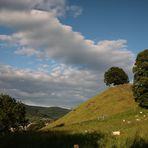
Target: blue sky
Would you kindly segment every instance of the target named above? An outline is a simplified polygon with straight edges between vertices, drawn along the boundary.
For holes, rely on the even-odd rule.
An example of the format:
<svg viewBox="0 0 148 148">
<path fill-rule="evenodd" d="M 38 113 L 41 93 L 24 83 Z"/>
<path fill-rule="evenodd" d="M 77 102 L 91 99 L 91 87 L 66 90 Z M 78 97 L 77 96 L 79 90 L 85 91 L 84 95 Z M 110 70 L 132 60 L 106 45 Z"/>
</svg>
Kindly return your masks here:
<svg viewBox="0 0 148 148">
<path fill-rule="evenodd" d="M 94 0 L 92 1 L 88 0 L 84 1 L 80 0 L 75 0 L 76 4 L 82 7 L 83 11 L 82 15 L 81 15 L 75 19 L 71 18 L 66 18 L 62 19 L 62 22 L 72 26 L 75 31 L 79 31 L 80 32 L 87 38 L 95 41 L 104 40 L 108 40 L 125 39 L 128 41 L 128 45 L 129 49 L 136 53 L 146 48 L 147 48 L 147 38 L 148 28 L 147 30 L 148 22 L 148 8 L 147 10 L 148 5 L 148 1 L 146 0 Z"/>
<path fill-rule="evenodd" d="M 112 66 L 118 66 L 123 68 L 128 74 L 131 81 L 132 81 L 132 68 L 137 53 L 147 48 L 148 20 L 148 0 L 142 0 L 87 0 L 84 1 L 80 0 L 30 0 L 26 1 L 20 0 L 1 0 L 0 3 L 0 84 L 1 82 L 0 91 L 2 93 L 6 93 L 28 104 L 46 106 L 55 106 L 72 107 L 86 100 L 97 93 L 105 89 L 105 86 L 103 80 L 103 75 L 106 70 Z"/>
</svg>

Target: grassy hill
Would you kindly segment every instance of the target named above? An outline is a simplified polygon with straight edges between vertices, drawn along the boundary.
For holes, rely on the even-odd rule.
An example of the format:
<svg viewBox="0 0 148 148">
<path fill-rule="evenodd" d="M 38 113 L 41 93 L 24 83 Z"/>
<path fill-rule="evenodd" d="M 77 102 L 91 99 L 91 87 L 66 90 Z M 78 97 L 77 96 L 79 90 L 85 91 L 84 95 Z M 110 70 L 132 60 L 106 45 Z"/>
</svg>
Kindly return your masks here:
<svg viewBox="0 0 148 148">
<path fill-rule="evenodd" d="M 45 107 L 33 106 L 25 105 L 26 109 L 26 114 L 27 118 L 31 121 L 36 121 L 44 119 L 47 119 L 52 120 L 57 119 L 63 116 L 69 112 L 70 110 L 64 108 L 56 107 Z"/>
<path fill-rule="evenodd" d="M 47 127 L 48 128 L 55 126 L 57 124 L 63 123 L 66 125 L 77 123 L 81 123 L 81 122 L 93 120 L 98 118 L 102 116 L 104 116 L 107 118 L 117 114 L 122 113 L 129 111 L 135 111 L 137 107 L 137 105 L 134 101 L 132 91 L 132 86 L 130 85 L 120 85 L 122 86 L 112 87 L 110 88 L 100 94 L 97 95 L 87 101 L 83 103 L 79 106 L 74 109 L 69 113 L 65 116 L 61 118 L 52 124 Z"/>
<path fill-rule="evenodd" d="M 31 148 L 35 147 L 36 148 L 44 147 L 45 148 L 51 147 L 62 148 L 72 148 L 76 143 L 82 148 L 123 148 L 148 148 L 148 110 L 140 107 L 134 102 L 131 85 L 119 85 L 121 86 L 112 87 L 81 104 L 70 112 L 64 116 L 38 131 L 32 132 L 29 131 L 25 132 L 15 133 L 10 135 L 0 136 L 0 147 L 4 147 L 27 148 L 25 147 Z M 121 133 L 118 137 L 111 134 L 114 131 L 120 131 Z M 39 110 L 34 110 L 34 107 L 29 107 L 29 110 L 33 108 L 32 116 L 36 114 Z M 45 111 L 42 111 L 42 115 L 44 116 Z"/>
<path fill-rule="evenodd" d="M 42 131 L 62 131 L 67 132 L 73 134 L 79 133 L 83 134 L 88 133 L 103 133 L 107 135 L 105 139 L 103 139 L 106 144 L 110 145 L 111 142 L 112 144 L 112 140 L 116 141 L 116 145 L 120 146 L 125 144 L 127 140 L 136 136 L 143 138 L 144 140 L 148 142 L 148 136 L 147 138 L 148 130 L 148 110 L 143 108 L 140 108 L 135 102 L 133 98 L 132 90 L 132 86 L 128 84 L 124 85 L 122 85 L 114 87 L 112 87 L 81 104 L 66 115 L 54 122 L 43 128 Z M 113 130 L 114 131 L 118 131 L 122 132 L 118 139 L 113 139 L 111 138 Z"/>
</svg>

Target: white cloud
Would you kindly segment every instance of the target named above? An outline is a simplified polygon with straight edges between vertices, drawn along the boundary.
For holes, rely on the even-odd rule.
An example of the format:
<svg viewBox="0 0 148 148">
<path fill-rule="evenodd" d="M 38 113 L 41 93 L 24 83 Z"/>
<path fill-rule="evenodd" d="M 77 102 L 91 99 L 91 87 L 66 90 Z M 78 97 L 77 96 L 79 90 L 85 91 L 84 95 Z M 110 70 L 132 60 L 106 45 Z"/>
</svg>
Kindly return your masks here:
<svg viewBox="0 0 148 148">
<path fill-rule="evenodd" d="M 15 54 L 24 55 L 29 56 L 38 55 L 40 53 L 33 48 L 27 48 L 23 47 L 22 49 L 19 49 L 15 51 Z"/>
<path fill-rule="evenodd" d="M 75 68 L 69 67 L 63 64 L 62 64 L 57 67 L 53 69 L 51 73 L 49 73 L 42 71 L 34 71 L 27 69 L 19 69 L 6 65 L 0 65 L 0 81 L 1 85 L 0 88 L 0 92 L 5 92 L 16 98 L 18 98 L 24 102 L 26 103 L 30 103 L 40 105 L 50 106 L 55 105 L 69 107 L 76 105 L 82 101 L 86 100 L 89 96 L 90 97 L 97 92 L 99 88 L 99 84 L 98 81 L 100 81 L 97 75 L 92 72 L 84 70 L 79 70 Z M 47 67 L 47 64 L 46 66 L 44 65 L 43 67 Z"/>
<path fill-rule="evenodd" d="M 77 32 L 74 32 L 71 27 L 61 24 L 58 19 L 51 14 L 46 12 L 38 11 L 35 10 L 30 13 L 24 12 L 20 13 L 14 12 L 2 11 L 0 14 L 0 24 L 8 24 L 14 27 L 17 26 L 18 29 L 16 33 L 11 36 L 17 38 L 21 46 L 29 47 L 29 51 L 31 49 L 36 49 L 36 52 L 33 50 L 32 54 L 37 52 L 39 52 L 43 57 L 47 57 L 51 59 L 57 60 L 63 63 L 75 66 L 79 66 L 87 68 L 92 70 L 103 71 L 112 66 L 119 66 L 124 68 L 129 74 L 129 70 L 133 63 L 133 58 L 134 56 L 132 52 L 128 50 L 126 46 L 127 42 L 126 40 L 102 41 L 97 44 L 90 40 L 86 40 L 84 36 Z M 23 48 L 21 52 L 21 48 L 17 53 L 26 54 L 28 50 Z M 21 19 L 18 21 L 14 21 L 8 18 L 15 18 L 16 16 Z"/>
<path fill-rule="evenodd" d="M 1 0 L 0 3 L 0 9 L 3 10 L 25 11 L 29 11 L 34 9 L 38 10 L 47 11 L 51 13 L 56 16 L 64 16 L 67 14 L 65 13 L 70 13 L 71 15 L 75 17 L 79 16 L 82 12 L 82 8 L 78 6 L 68 4 L 68 0 Z"/>
<path fill-rule="evenodd" d="M 66 10 L 67 8 L 67 12 L 68 11 L 71 13 L 69 14 L 73 16 L 76 17 L 82 14 L 83 9 L 81 7 L 74 5 L 70 6 L 67 6 Z"/>
</svg>

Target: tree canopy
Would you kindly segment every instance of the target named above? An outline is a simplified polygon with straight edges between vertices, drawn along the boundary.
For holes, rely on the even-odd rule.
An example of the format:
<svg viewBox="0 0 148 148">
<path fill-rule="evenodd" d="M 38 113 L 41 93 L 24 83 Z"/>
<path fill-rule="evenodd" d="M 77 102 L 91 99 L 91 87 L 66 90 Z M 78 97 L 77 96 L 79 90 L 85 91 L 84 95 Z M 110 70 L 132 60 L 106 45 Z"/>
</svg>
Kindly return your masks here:
<svg viewBox="0 0 148 148">
<path fill-rule="evenodd" d="M 25 118 L 25 114 L 26 114 L 25 110 L 25 106 L 20 102 L 18 102 L 14 99 L 9 96 L 10 95 L 5 95 L 1 94 L 0 97 L 0 132 L 8 132 L 10 128 L 18 128 L 21 124 L 23 127 L 23 125 L 27 120 Z"/>
<path fill-rule="evenodd" d="M 106 71 L 104 75 L 104 82 L 105 82 L 107 86 L 114 85 L 118 85 L 122 84 L 129 83 L 129 79 L 127 74 L 126 74 L 122 68 L 116 67 L 112 67 Z"/>
<path fill-rule="evenodd" d="M 148 109 L 148 49 L 147 49 L 143 51 L 138 54 L 136 60 L 135 64 L 133 68 L 134 77 L 133 90 L 135 101 L 139 102 L 140 106 L 147 107 Z"/>
</svg>

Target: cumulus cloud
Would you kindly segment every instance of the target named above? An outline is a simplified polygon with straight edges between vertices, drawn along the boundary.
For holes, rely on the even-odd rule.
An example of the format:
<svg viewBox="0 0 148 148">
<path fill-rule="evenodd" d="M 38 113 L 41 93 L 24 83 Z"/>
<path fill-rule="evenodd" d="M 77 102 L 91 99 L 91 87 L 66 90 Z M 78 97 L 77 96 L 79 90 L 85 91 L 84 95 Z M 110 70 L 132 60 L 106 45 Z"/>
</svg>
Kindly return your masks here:
<svg viewBox="0 0 148 148">
<path fill-rule="evenodd" d="M 49 73 L 42 71 L 43 70 L 34 71 L 27 69 L 19 69 L 12 67 L 8 65 L 0 65 L 0 84 L 1 82 L 0 91 L 4 93 L 6 93 L 5 92 L 16 98 L 18 98 L 22 101 L 26 103 L 37 105 L 51 106 L 55 105 L 69 107 L 76 105 L 82 101 L 86 100 L 89 96 L 90 97 L 98 91 L 99 84 L 96 82 L 99 81 L 98 76 L 97 77 L 94 73 L 84 70 L 79 70 L 75 68 L 69 67 L 63 64 L 60 64 Z M 45 68 L 47 68 L 47 65 L 41 65 Z"/>
<path fill-rule="evenodd" d="M 14 53 L 16 54 L 29 56 L 38 55 L 41 54 L 33 48 L 27 48 L 23 47 L 22 49 L 17 49 Z"/>
<path fill-rule="evenodd" d="M 19 49 L 19 53 L 17 50 L 16 53 L 19 54 L 30 55 L 28 52 L 31 52 L 31 55 L 40 52 L 43 57 L 48 57 L 48 58 L 57 60 L 61 62 L 69 65 L 80 66 L 87 69 L 96 70 L 104 70 L 112 66 L 119 66 L 124 68 L 128 73 L 133 63 L 133 58 L 134 56 L 132 52 L 128 50 L 126 46 L 127 42 L 126 40 L 115 40 L 111 41 L 105 40 L 106 41 L 101 41 L 96 44 L 93 41 L 85 39 L 85 37 L 78 32 L 74 32 L 71 27 L 61 24 L 58 19 L 53 16 L 52 14 L 45 12 L 33 10 L 29 13 L 24 12 L 17 14 L 17 12 L 11 13 L 3 11 L 3 13 L 0 13 L 0 24 L 8 24 L 12 26 L 17 26 L 17 32 L 7 38 L 13 40 L 17 38 L 21 46 L 26 46 L 31 48 L 25 50 L 25 48 Z M 11 18 L 15 18 L 16 14 L 20 16 L 20 21 L 14 21 L 7 18 L 8 14 Z M 34 24 L 36 24 L 35 26 L 34 28 Z"/>
<path fill-rule="evenodd" d="M 38 10 L 47 11 L 55 15 L 56 16 L 64 16 L 67 14 L 65 13 L 70 13 L 71 15 L 75 17 L 79 16 L 82 12 L 82 8 L 78 6 L 74 5 L 70 5 L 68 2 L 68 0 L 1 0 L 0 3 L 0 9 L 3 10 L 7 10 L 24 11 L 30 11 L 34 9 Z"/>
</svg>

